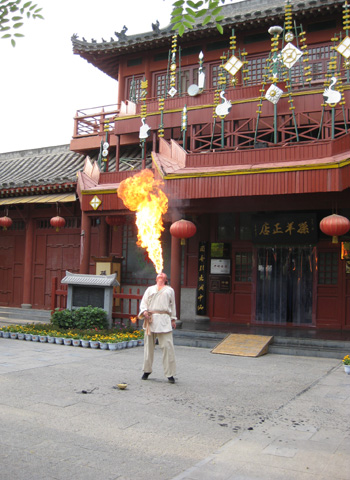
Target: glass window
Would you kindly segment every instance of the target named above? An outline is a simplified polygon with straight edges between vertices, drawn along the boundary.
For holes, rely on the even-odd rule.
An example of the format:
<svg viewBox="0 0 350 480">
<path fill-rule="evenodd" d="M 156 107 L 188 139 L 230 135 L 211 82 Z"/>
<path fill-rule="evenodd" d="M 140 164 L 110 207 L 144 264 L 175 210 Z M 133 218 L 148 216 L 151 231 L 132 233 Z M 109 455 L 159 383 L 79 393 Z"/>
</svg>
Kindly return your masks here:
<svg viewBox="0 0 350 480">
<path fill-rule="evenodd" d="M 304 75 L 303 68 L 308 65 L 311 67 L 310 72 L 311 72 L 312 80 L 317 80 L 324 79 L 324 75 L 327 70 L 327 65 L 330 60 L 331 47 L 330 43 L 325 45 L 320 45 L 313 47 L 308 47 L 308 53 L 309 63 L 303 63 L 304 57 L 303 55 L 300 59 L 289 71 L 294 83 L 301 83 Z M 261 83 L 263 79 L 263 74 L 266 67 L 266 60 L 268 57 L 268 53 L 255 57 L 247 57 L 248 61 L 248 78 L 249 76 L 248 85 L 256 85 Z"/>
<path fill-rule="evenodd" d="M 210 67 L 210 88 L 216 89 L 220 87 L 219 82 L 218 84 L 219 78 L 219 73 L 221 72 L 222 68 L 220 63 L 216 63 L 218 64 L 212 64 Z M 227 72 L 227 71 L 223 69 L 224 72 L 226 72 L 226 85 L 229 86 L 232 78 L 231 74 Z"/>
<path fill-rule="evenodd" d="M 338 277 L 338 252 L 320 252 L 318 259 L 318 285 L 336 285 Z"/>
<path fill-rule="evenodd" d="M 126 93 L 127 99 L 137 104 L 141 97 L 141 81 L 143 80 L 143 76 L 141 75 L 142 76 L 138 76 L 128 77 L 126 80 Z"/>
<path fill-rule="evenodd" d="M 255 58 L 251 58 L 247 57 L 248 59 L 248 63 L 247 67 L 248 71 L 247 77 L 249 78 L 247 82 L 250 85 L 254 85 L 258 84 L 262 82 L 264 70 L 266 66 L 266 55 L 262 56 L 260 56 Z"/>
<path fill-rule="evenodd" d="M 252 238 L 251 215 L 250 213 L 240 213 L 240 230 L 239 232 L 240 240 L 251 240 Z"/>
<path fill-rule="evenodd" d="M 252 252 L 237 252 L 235 256 L 235 282 L 252 282 Z"/>
<path fill-rule="evenodd" d="M 217 231 L 218 241 L 231 240 L 233 240 L 235 236 L 235 215 L 232 213 L 220 213 L 218 216 L 218 229 Z"/>
<path fill-rule="evenodd" d="M 188 87 L 193 84 L 198 84 L 198 73 L 199 67 L 197 65 L 192 67 L 184 69 L 177 67 L 176 78 L 176 88 L 180 94 L 183 93 L 187 93 Z M 162 72 L 155 74 L 154 89 L 154 96 L 158 98 L 160 97 L 167 96 L 167 93 L 170 88 L 170 74 L 167 78 L 167 72 Z M 179 77 L 181 79 L 180 86 L 178 82 Z"/>
<path fill-rule="evenodd" d="M 166 97 L 167 93 L 167 89 L 169 89 L 169 82 L 167 82 L 167 76 L 166 72 L 162 72 L 155 75 L 155 81 L 154 83 L 155 87 L 154 96 L 158 98 L 162 97 Z"/>
</svg>

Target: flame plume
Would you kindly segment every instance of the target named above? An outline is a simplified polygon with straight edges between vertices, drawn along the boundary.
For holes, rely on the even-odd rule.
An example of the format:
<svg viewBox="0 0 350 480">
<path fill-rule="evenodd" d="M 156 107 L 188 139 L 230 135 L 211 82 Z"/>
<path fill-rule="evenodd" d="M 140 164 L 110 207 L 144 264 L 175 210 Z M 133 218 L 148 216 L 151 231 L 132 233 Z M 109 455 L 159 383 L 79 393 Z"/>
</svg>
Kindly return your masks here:
<svg viewBox="0 0 350 480">
<path fill-rule="evenodd" d="M 137 240 L 137 245 L 147 250 L 148 255 L 154 266 L 157 273 L 161 273 L 163 269 L 163 254 L 160 240 L 161 234 L 164 229 L 163 224 L 162 215 L 166 213 L 168 208 L 168 199 L 164 192 L 160 188 L 163 183 L 161 180 L 155 180 L 152 170 L 146 169 L 135 175 L 126 179 L 120 183 L 118 190 L 118 195 L 129 210 L 136 212 L 136 224 L 138 228 Z"/>
</svg>

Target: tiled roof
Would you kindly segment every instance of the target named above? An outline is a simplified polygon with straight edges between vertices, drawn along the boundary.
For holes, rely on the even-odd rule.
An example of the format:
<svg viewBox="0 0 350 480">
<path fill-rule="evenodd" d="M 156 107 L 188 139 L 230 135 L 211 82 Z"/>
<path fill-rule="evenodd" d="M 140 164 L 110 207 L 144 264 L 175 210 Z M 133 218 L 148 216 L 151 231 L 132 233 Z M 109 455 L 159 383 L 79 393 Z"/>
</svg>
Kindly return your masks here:
<svg viewBox="0 0 350 480">
<path fill-rule="evenodd" d="M 83 169 L 86 155 L 80 154 L 70 151 L 69 145 L 59 146 L 5 153 L 0 153 L 0 196 L 6 196 L 9 191 L 15 189 L 23 189 L 23 192 L 16 193 L 26 195 L 35 193 L 40 186 L 56 186 L 55 190 L 61 190 L 58 186 L 66 186 L 65 190 L 74 190 L 77 179 L 77 172 Z M 120 166 L 119 171 L 140 169 L 142 164 L 141 151 L 141 147 L 137 146 L 122 146 L 121 151 Z M 109 160 L 108 171 L 116 171 L 115 151 L 112 150 Z M 152 162 L 150 152 L 148 152 L 146 162 L 146 167 L 150 169 Z M 98 151 L 89 154 L 92 161 L 98 160 Z"/>
<path fill-rule="evenodd" d="M 124 37 L 112 38 L 108 41 L 102 39 L 98 41 L 93 39 L 89 41 L 76 35 L 72 36 L 73 51 L 113 78 L 117 79 L 118 71 L 116 58 L 123 54 L 141 51 L 156 47 L 169 46 L 170 39 L 174 32 L 169 24 L 168 27 L 134 35 L 127 35 L 127 31 Z M 223 12 L 225 19 L 221 22 L 223 27 L 234 27 L 240 29 L 246 26 L 252 26 L 268 22 L 270 27 L 274 20 L 284 20 L 285 0 L 246 0 L 237 3 L 224 5 Z M 345 0 L 291 0 L 293 15 L 299 18 L 303 15 L 312 15 L 314 11 L 323 10 L 329 14 L 334 9 L 341 9 Z M 199 36 L 207 35 L 210 30 L 217 33 L 216 27 L 212 22 L 203 27 L 200 23 L 184 34 L 184 40 L 190 40 Z"/>
<path fill-rule="evenodd" d="M 66 271 L 66 275 L 61 281 L 62 284 L 75 285 L 95 286 L 102 287 L 108 287 L 119 286 L 119 282 L 116 279 L 116 273 L 108 275 L 100 275 L 82 274 L 78 274 Z"/>
<path fill-rule="evenodd" d="M 74 152 L 70 151 L 68 145 L 59 146 L 28 150 L 5 153 L 0 153 L 0 191 L 11 188 L 53 185 L 61 185 L 69 183 L 75 183 L 77 171 L 83 168 L 85 156 Z"/>
<path fill-rule="evenodd" d="M 122 146 L 121 149 L 119 164 L 119 171 L 124 171 L 137 169 L 137 170 L 141 169 L 142 161 L 142 156 L 141 147 L 138 145 L 130 145 L 128 146 Z M 109 157 L 108 167 L 108 171 L 112 172 L 116 171 L 116 160 L 115 151 L 111 149 L 111 153 Z M 146 168 L 151 168 L 152 162 L 151 151 L 149 150 L 146 157 Z M 92 162 L 98 160 L 99 152 L 95 152 L 94 154 L 89 153 L 89 156 Z"/>
</svg>

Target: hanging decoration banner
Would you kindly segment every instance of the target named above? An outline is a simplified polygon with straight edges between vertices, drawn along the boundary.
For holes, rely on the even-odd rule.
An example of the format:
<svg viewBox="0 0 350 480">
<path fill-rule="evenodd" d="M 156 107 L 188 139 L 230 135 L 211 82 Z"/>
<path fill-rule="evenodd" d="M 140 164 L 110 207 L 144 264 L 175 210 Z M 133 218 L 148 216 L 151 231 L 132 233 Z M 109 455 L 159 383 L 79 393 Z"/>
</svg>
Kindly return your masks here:
<svg viewBox="0 0 350 480">
<path fill-rule="evenodd" d="M 199 242 L 198 268 L 197 292 L 196 299 L 196 315 L 206 315 L 206 295 L 207 279 L 208 247 L 207 242 Z"/>
<path fill-rule="evenodd" d="M 257 215 L 252 217 L 252 239 L 254 243 L 261 244 L 313 244 L 317 242 L 318 238 L 318 231 L 316 214 L 312 213 L 297 213 L 291 212 L 272 215 Z"/>
</svg>

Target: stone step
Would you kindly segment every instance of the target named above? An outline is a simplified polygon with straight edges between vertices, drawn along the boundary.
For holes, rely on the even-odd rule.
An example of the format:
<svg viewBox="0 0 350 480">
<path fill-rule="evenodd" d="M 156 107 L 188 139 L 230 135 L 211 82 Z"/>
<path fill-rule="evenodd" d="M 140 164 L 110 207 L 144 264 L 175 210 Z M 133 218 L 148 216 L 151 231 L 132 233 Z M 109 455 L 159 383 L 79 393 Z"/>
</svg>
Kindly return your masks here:
<svg viewBox="0 0 350 480">
<path fill-rule="evenodd" d="M 274 336 L 272 343 L 269 346 L 268 352 L 277 354 L 303 356 L 307 356 L 329 358 L 338 358 L 340 361 L 344 356 L 350 352 L 350 341 L 343 341 L 316 339 Z M 208 348 L 212 349 L 226 337 L 227 333 L 204 332 L 175 330 L 174 335 L 174 345 L 194 347 Z"/>
<path fill-rule="evenodd" d="M 350 352 L 350 341 L 318 339 L 299 338 L 287 337 L 279 337 L 277 336 L 269 347 L 269 352 L 278 354 L 316 357 L 331 358 L 338 358 L 340 361 L 344 356 Z"/>
<path fill-rule="evenodd" d="M 350 341 L 306 338 L 287 336 L 274 335 L 273 341 L 269 346 L 269 353 L 288 355 L 305 356 L 341 359 L 350 352 Z M 184 330 L 180 328 L 174 331 L 174 345 L 212 349 L 226 337 L 228 333 L 201 331 L 196 329 L 192 330 Z M 51 316 L 51 312 L 47 310 L 26 309 L 18 308 L 0 307 L 0 326 L 5 326 L 13 324 L 46 323 L 50 322 Z"/>
<path fill-rule="evenodd" d="M 47 310 L 28 309 L 16 308 L 4 307 L 0 307 L 0 325 L 15 324 L 41 323 L 46 323 L 50 322 L 51 316 L 51 311 Z"/>
</svg>

